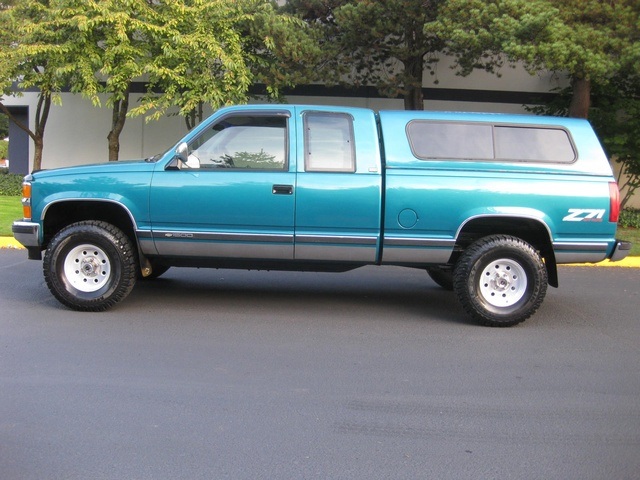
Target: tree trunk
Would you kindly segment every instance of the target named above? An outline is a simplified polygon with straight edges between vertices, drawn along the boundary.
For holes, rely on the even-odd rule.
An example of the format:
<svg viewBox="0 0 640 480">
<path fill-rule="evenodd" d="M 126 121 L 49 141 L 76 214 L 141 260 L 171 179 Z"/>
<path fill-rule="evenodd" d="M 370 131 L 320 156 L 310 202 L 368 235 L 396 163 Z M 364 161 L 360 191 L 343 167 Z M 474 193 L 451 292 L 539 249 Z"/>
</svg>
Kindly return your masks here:
<svg viewBox="0 0 640 480">
<path fill-rule="evenodd" d="M 184 117 L 188 131 L 192 130 L 197 125 L 202 122 L 203 118 L 203 102 L 199 102 L 197 109 L 194 108 L 191 112 Z"/>
<path fill-rule="evenodd" d="M 42 157 L 44 145 L 44 136 L 46 124 L 48 117 L 52 100 L 50 93 L 43 93 L 41 92 L 38 99 L 35 122 L 35 132 L 30 135 L 34 143 L 33 172 L 42 169 Z"/>
<path fill-rule="evenodd" d="M 424 54 L 414 54 L 403 61 L 404 67 L 404 87 L 405 91 L 404 98 L 404 106 L 405 110 L 424 110 L 424 98 L 422 89 L 424 70 Z M 408 46 L 411 47 L 412 40 Z"/>
<path fill-rule="evenodd" d="M 129 100 L 129 88 L 124 93 L 124 97 L 122 100 L 118 100 L 114 102 L 112 113 L 112 122 L 111 129 L 107 137 L 108 139 L 108 157 L 109 161 L 117 161 L 119 158 L 119 147 L 120 149 L 119 137 L 124 127 L 128 110 Z"/>
<path fill-rule="evenodd" d="M 571 82 L 573 91 L 568 113 L 570 117 L 579 118 L 588 118 L 590 105 L 591 83 L 588 79 L 574 77 Z"/>
<path fill-rule="evenodd" d="M 44 141 L 43 135 L 37 135 L 33 137 L 34 145 L 33 165 L 32 172 L 34 172 L 42 169 L 42 157 L 43 153 Z"/>
<path fill-rule="evenodd" d="M 404 96 L 404 110 L 424 110 L 424 97 L 422 92 L 422 88 L 415 85 L 411 85 L 413 86 L 408 86 L 408 92 Z"/>
</svg>

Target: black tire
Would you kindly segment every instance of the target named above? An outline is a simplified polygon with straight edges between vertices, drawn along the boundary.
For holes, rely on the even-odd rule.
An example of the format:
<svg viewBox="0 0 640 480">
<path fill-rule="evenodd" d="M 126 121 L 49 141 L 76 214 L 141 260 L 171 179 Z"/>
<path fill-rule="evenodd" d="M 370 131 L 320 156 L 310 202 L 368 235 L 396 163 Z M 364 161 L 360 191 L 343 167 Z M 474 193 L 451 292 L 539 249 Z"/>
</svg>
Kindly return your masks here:
<svg viewBox="0 0 640 480">
<path fill-rule="evenodd" d="M 428 267 L 427 271 L 431 279 L 437 284 L 444 289 L 449 291 L 453 291 L 453 271 L 451 268 L 433 267 Z"/>
<path fill-rule="evenodd" d="M 545 297 L 548 281 L 547 272 L 540 254 L 530 245 L 519 238 L 502 235 L 495 235 L 480 239 L 467 248 L 458 260 L 454 272 L 454 289 L 465 311 L 483 325 L 497 327 L 509 327 L 524 321 L 536 312 Z"/>
<path fill-rule="evenodd" d="M 43 264 L 44 276 L 49 289 L 56 299 L 69 308 L 80 311 L 105 311 L 128 296 L 135 284 L 138 270 L 136 252 L 130 239 L 118 228 L 108 223 L 99 221 L 83 221 L 71 225 L 58 232 L 51 241 L 45 253 Z"/>
</svg>

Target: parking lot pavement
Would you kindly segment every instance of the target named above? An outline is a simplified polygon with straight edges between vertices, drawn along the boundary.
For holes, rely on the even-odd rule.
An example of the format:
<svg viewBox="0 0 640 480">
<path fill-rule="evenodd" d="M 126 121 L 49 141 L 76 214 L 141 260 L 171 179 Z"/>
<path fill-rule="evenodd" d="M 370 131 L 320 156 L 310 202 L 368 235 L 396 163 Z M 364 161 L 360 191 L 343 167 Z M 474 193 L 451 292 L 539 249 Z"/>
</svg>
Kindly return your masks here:
<svg viewBox="0 0 640 480">
<path fill-rule="evenodd" d="M 478 327 L 465 316 L 454 295 L 436 286 L 422 270 L 396 267 L 369 267 L 339 274 L 240 271 L 174 268 L 157 280 L 139 283 L 126 301 L 106 312 L 91 314 L 66 310 L 50 295 L 42 276 L 42 262 L 27 260 L 25 251 L 1 250 L 0 263 L 0 479 L 164 479 L 229 478 L 233 479 L 326 478 L 364 480 L 391 478 L 482 479 L 637 479 L 640 471 L 640 323 L 638 319 L 640 269 L 561 268 L 560 289 L 551 289 L 537 315 L 510 330 Z"/>
</svg>

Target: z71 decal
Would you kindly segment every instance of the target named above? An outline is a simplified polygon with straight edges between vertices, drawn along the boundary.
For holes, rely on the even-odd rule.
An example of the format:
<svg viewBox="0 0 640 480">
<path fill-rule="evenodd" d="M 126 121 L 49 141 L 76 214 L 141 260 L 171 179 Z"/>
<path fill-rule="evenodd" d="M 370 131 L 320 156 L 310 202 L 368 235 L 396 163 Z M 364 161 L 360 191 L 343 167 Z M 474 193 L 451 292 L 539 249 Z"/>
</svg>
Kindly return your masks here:
<svg viewBox="0 0 640 480">
<path fill-rule="evenodd" d="M 605 209 L 569 209 L 568 211 L 569 215 L 565 216 L 562 221 L 569 222 L 602 222 L 605 213 Z"/>
</svg>

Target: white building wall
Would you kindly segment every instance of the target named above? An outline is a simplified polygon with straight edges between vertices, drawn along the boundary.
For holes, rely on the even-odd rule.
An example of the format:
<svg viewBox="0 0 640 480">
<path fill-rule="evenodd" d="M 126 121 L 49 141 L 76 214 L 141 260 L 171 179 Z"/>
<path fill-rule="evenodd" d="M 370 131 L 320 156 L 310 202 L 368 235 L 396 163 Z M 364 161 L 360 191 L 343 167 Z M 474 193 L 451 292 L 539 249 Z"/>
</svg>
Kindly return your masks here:
<svg viewBox="0 0 640 480">
<path fill-rule="evenodd" d="M 513 66 L 505 65 L 495 74 L 479 70 L 474 71 L 471 75 L 464 77 L 457 75 L 455 70 L 450 67 L 454 64 L 452 59 L 444 57 L 438 62 L 435 76 L 427 75 L 424 87 L 435 86 L 433 87 L 479 90 L 534 92 L 548 92 L 558 87 L 564 88 L 569 85 L 567 77 L 548 71 L 531 74 L 520 64 Z M 438 80 L 438 85 L 433 83 Z"/>
<path fill-rule="evenodd" d="M 62 105 L 52 105 L 45 129 L 44 148 L 42 166 L 47 169 L 92 163 L 108 162 L 108 149 L 107 136 L 111 127 L 111 107 L 94 107 L 89 100 L 81 96 L 68 93 L 61 93 Z M 120 159 L 134 159 L 147 157 L 166 149 L 187 132 L 183 118 L 176 116 L 168 116 L 156 122 L 145 122 L 144 117 L 128 118 L 120 138 Z M 28 92 L 21 97 L 5 97 L 4 104 L 10 106 L 25 106 L 29 108 L 30 129 L 35 129 L 35 114 L 37 107 L 37 93 Z M 32 167 L 33 143 L 30 142 L 29 159 Z M 131 95 L 131 104 L 135 104 L 140 95 Z"/>
</svg>

